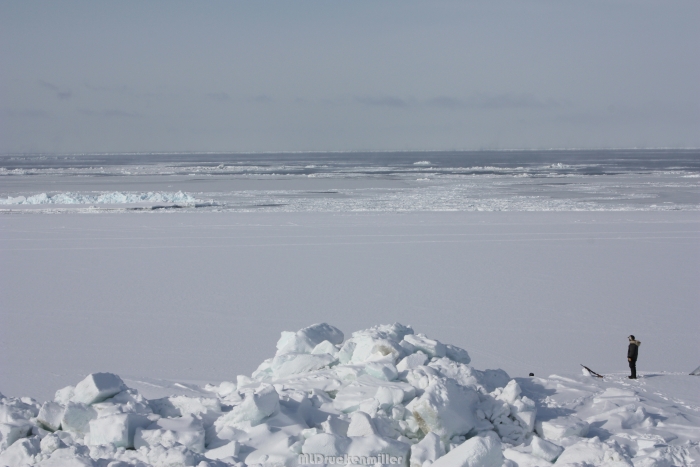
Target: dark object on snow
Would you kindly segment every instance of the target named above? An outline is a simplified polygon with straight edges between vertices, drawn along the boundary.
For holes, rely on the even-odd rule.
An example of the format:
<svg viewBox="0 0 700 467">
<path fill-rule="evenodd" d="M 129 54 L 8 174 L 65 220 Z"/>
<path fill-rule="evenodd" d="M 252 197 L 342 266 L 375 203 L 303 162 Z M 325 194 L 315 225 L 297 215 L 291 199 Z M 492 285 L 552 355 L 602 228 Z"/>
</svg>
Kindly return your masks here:
<svg viewBox="0 0 700 467">
<path fill-rule="evenodd" d="M 629 342 L 628 350 L 628 354 L 627 356 L 631 373 L 630 379 L 636 379 L 636 363 L 638 355 L 638 349 L 641 343 L 641 342 L 635 339 L 634 335 L 630 335 L 628 338 Z"/>
<path fill-rule="evenodd" d="M 699 367 L 694 370 L 694 371 L 689 374 L 691 375 L 700 376 L 700 365 Z"/>
<path fill-rule="evenodd" d="M 534 373 L 530 372 L 532 373 L 529 373 L 530 378 L 531 377 L 535 376 Z"/>
<path fill-rule="evenodd" d="M 596 377 L 603 378 L 604 376 L 597 373 L 592 370 L 586 366 L 582 364 L 580 365 L 594 376 Z"/>
</svg>

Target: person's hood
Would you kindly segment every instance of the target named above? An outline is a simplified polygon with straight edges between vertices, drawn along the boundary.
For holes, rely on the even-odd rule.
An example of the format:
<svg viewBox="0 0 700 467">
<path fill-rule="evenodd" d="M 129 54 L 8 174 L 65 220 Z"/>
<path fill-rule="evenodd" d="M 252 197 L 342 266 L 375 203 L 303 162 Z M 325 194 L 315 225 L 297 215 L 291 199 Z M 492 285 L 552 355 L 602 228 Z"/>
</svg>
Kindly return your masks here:
<svg viewBox="0 0 700 467">
<path fill-rule="evenodd" d="M 642 345 L 640 341 L 635 339 L 636 340 L 629 340 L 630 344 L 634 344 L 638 346 Z"/>
</svg>

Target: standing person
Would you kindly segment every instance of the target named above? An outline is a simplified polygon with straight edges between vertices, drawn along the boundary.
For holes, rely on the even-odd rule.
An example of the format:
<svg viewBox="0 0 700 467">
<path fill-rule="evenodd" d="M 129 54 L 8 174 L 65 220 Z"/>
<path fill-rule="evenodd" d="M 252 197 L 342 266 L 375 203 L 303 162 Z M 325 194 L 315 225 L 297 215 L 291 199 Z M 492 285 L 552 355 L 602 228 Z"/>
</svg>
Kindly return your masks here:
<svg viewBox="0 0 700 467">
<path fill-rule="evenodd" d="M 628 338 L 629 342 L 628 351 L 628 356 L 627 354 L 630 369 L 631 371 L 631 376 L 627 377 L 630 379 L 637 379 L 636 374 L 636 363 L 638 355 L 638 349 L 641 343 L 640 341 L 636 340 L 634 335 L 630 335 Z"/>
</svg>

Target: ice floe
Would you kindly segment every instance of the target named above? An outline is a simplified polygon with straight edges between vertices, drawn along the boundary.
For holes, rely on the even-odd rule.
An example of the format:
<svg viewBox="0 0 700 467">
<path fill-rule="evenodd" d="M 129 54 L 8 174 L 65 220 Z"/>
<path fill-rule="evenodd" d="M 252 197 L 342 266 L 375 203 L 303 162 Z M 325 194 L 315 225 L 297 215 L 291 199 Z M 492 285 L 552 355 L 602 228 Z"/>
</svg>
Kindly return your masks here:
<svg viewBox="0 0 700 467">
<path fill-rule="evenodd" d="M 432 160 L 417 160 L 417 153 L 369 154 L 298 154 L 294 157 L 282 154 L 228 155 L 200 154 L 130 155 L 0 156 L 0 177 L 5 182 L 0 193 L 0 212 L 94 213 L 95 209 L 119 211 L 118 204 L 172 203 L 189 211 L 196 210 L 250 212 L 398 212 L 451 211 L 652 211 L 699 210 L 697 152 L 663 151 L 650 158 L 651 152 L 641 151 L 636 155 L 629 152 L 535 152 L 517 154 L 430 153 Z M 196 194 L 174 191 L 181 187 L 193 187 L 193 182 L 200 191 Z M 61 186 L 63 193 L 43 193 L 47 186 Z M 84 191 L 109 184 L 114 192 Z M 169 192 L 158 191 L 165 186 L 172 188 Z"/>
<path fill-rule="evenodd" d="M 119 192 L 113 192 L 94 194 L 69 192 L 50 194 L 44 193 L 28 196 L 10 196 L 6 198 L 0 198 L 0 205 L 77 205 L 122 204 L 163 203 L 181 204 L 182 205 L 193 206 L 198 200 L 191 195 L 181 191 L 177 192 L 143 192 L 139 193 Z"/>
<path fill-rule="evenodd" d="M 646 466 L 692 465 L 700 461 L 700 408 L 660 393 L 651 377 L 630 381 L 618 375 L 601 379 L 588 376 L 511 379 L 503 370 L 478 370 L 471 367 L 468 351 L 432 339 L 400 324 L 374 326 L 346 337 L 340 330 L 323 322 L 294 332 L 283 332 L 274 357 L 264 361 L 252 376 L 238 375 L 234 380 L 199 387 L 188 385 L 188 394 L 148 399 L 113 373 L 92 373 L 75 385 L 58 390 L 53 401 L 39 403 L 31 398 L 0 397 L 0 465 L 79 466 L 292 466 L 322 463 L 326 465 L 396 465 L 415 467 L 593 465 Z M 700 379 L 688 375 L 654 375 L 674 379 L 676 385 L 698 386 Z"/>
</svg>

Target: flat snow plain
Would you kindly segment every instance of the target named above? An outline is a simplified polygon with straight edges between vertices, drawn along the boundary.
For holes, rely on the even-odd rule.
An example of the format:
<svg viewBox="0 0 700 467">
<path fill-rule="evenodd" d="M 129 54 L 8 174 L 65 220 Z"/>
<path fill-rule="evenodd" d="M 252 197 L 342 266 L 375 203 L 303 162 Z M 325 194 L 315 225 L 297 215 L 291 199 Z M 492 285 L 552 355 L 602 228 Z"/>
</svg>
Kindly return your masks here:
<svg viewBox="0 0 700 467">
<path fill-rule="evenodd" d="M 74 383 L 92 371 L 112 371 L 125 377 L 217 381 L 252 372 L 284 330 L 298 329 L 316 322 L 327 322 L 346 330 L 363 329 L 379 323 L 403 322 L 439 340 L 468 349 L 477 368 L 502 368 L 514 376 L 578 373 L 582 363 L 601 373 L 626 371 L 626 337 L 632 332 L 641 342 L 639 371 L 691 372 L 700 362 L 697 339 L 700 326 L 698 278 L 700 274 L 700 219 L 696 212 L 505 212 L 473 213 L 381 213 L 335 214 L 313 213 L 205 213 L 57 215 L 6 215 L 0 217 L 2 265 L 1 274 L 2 341 L 0 387 L 5 395 L 50 398 L 57 388 Z"/>
</svg>

